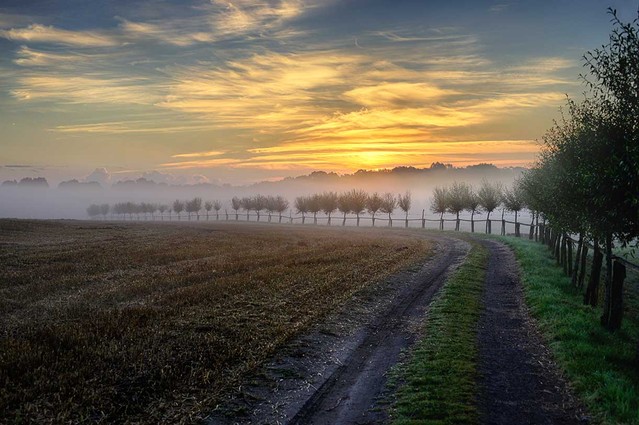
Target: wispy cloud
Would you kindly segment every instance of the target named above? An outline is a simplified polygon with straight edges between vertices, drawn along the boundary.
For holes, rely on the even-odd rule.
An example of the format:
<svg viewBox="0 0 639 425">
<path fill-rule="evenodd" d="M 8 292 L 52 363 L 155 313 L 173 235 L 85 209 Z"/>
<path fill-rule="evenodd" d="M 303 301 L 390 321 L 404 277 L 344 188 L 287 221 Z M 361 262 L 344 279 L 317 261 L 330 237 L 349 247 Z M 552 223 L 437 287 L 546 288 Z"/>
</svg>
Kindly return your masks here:
<svg viewBox="0 0 639 425">
<path fill-rule="evenodd" d="M 122 43 L 118 39 L 109 35 L 91 31 L 72 31 L 39 24 L 33 24 L 23 28 L 14 28 L 0 31 L 0 36 L 12 40 L 22 42 L 32 42 L 49 44 L 52 43 L 83 47 L 99 47 L 116 46 Z"/>
</svg>

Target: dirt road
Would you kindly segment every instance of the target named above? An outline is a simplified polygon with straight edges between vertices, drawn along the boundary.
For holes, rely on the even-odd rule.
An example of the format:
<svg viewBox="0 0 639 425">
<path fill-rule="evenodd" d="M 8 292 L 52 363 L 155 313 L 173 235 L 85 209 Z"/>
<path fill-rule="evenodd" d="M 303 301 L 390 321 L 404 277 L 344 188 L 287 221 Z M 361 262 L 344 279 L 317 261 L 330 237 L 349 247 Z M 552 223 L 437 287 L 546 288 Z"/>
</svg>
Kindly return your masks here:
<svg viewBox="0 0 639 425">
<path fill-rule="evenodd" d="M 256 424 L 383 424 L 388 418 L 383 403 L 388 371 L 400 361 L 402 353 L 415 342 L 429 304 L 448 276 L 465 258 L 470 245 L 458 239 L 429 235 L 437 247 L 437 254 L 420 268 L 404 272 L 389 281 L 385 291 L 356 297 L 338 314 L 316 327 L 313 331 L 291 343 L 265 370 L 263 376 L 241 390 L 230 404 L 209 417 L 207 424 L 251 423 Z M 582 424 L 587 422 L 585 414 L 553 361 L 525 307 L 517 263 L 511 250 L 500 242 L 477 239 L 490 250 L 484 297 L 485 310 L 478 325 L 479 369 L 480 374 L 478 399 L 482 424 Z"/>
<path fill-rule="evenodd" d="M 483 424 L 587 424 L 586 414 L 575 398 L 554 362 L 525 306 L 518 265 L 512 251 L 503 244 L 493 241 L 482 241 L 490 251 L 484 298 L 485 310 L 480 320 L 478 333 L 480 385 L 479 403 Z"/>
<path fill-rule="evenodd" d="M 465 242 L 451 238 L 428 236 L 436 245 L 436 254 L 424 265 L 391 278 L 381 292 L 356 297 L 337 315 L 316 327 L 312 332 L 293 342 L 265 370 L 265 376 L 243 389 L 223 412 L 212 415 L 208 420 L 209 424 L 235 423 L 344 424 L 381 423 L 386 417 L 385 409 L 378 408 L 379 398 L 385 389 L 388 370 L 400 361 L 400 355 L 415 341 L 427 308 L 433 297 L 445 282 L 448 274 L 462 262 L 470 246 Z"/>
</svg>

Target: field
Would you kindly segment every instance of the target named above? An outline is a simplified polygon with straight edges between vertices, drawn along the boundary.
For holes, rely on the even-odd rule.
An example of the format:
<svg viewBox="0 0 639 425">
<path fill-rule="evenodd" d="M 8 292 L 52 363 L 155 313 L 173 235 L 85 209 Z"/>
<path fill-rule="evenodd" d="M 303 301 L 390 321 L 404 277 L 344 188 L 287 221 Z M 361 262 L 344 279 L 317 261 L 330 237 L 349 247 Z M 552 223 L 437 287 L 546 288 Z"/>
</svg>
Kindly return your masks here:
<svg viewBox="0 0 639 425">
<path fill-rule="evenodd" d="M 193 223 L 189 224 L 114 223 L 0 220 L 0 422 L 176 422 L 188 422 L 214 408 L 227 391 L 262 364 L 278 347 L 339 306 L 353 294 L 430 255 L 428 242 L 397 232 L 370 232 L 348 229 Z"/>
</svg>

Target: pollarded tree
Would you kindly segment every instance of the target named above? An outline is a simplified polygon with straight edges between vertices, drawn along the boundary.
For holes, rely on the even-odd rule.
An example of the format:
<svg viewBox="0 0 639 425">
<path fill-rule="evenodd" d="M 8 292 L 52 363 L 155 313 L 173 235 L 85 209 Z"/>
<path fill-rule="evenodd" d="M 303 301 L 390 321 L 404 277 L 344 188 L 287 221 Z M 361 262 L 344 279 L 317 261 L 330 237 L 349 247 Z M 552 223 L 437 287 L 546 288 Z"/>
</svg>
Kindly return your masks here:
<svg viewBox="0 0 639 425">
<path fill-rule="evenodd" d="M 455 230 L 460 231 L 460 221 L 459 214 L 468 207 L 471 194 L 471 190 L 469 185 L 465 183 L 453 182 L 448 191 L 448 211 L 451 213 L 456 215 L 456 223 Z"/>
<path fill-rule="evenodd" d="M 345 226 L 346 222 L 346 215 L 350 213 L 352 211 L 350 199 L 348 193 L 343 193 L 339 195 L 337 203 L 337 207 L 340 212 L 343 213 L 343 221 L 342 225 Z"/>
<path fill-rule="evenodd" d="M 196 217 L 199 222 L 199 213 L 202 208 L 202 199 L 198 197 L 196 197 L 189 201 L 187 201 L 185 205 L 185 209 L 188 214 L 189 220 L 190 220 L 192 214 L 196 214 Z"/>
<path fill-rule="evenodd" d="M 406 191 L 404 195 L 398 195 L 397 202 L 398 207 L 405 213 L 405 227 L 408 227 L 408 214 L 411 207 L 412 199 L 412 197 L 410 191 Z"/>
<path fill-rule="evenodd" d="M 269 195 L 269 196 L 266 197 L 266 205 L 265 209 L 268 215 L 268 222 L 271 222 L 272 217 L 272 213 L 276 211 L 276 201 L 275 197 Z"/>
<path fill-rule="evenodd" d="M 440 219 L 439 230 L 444 230 L 443 214 L 448 211 L 449 196 L 449 192 L 447 187 L 443 186 L 441 187 L 435 187 L 433 193 L 433 197 L 430 208 L 432 212 L 440 215 Z"/>
<path fill-rule="evenodd" d="M 210 212 L 213 208 L 213 203 L 210 201 L 206 201 L 204 204 L 204 208 L 206 211 L 206 219 L 208 222 Z"/>
<path fill-rule="evenodd" d="M 103 218 L 105 221 L 110 210 L 110 205 L 105 203 L 100 205 L 100 213 L 103 217 Z"/>
<path fill-rule="evenodd" d="M 222 207 L 222 203 L 218 200 L 214 200 L 212 206 L 216 213 L 216 220 L 219 220 L 219 211 L 220 211 Z"/>
<path fill-rule="evenodd" d="M 504 190 L 503 195 L 503 202 L 505 209 L 511 212 L 515 212 L 515 236 L 519 237 L 520 235 L 518 219 L 518 214 L 524 207 L 524 195 L 518 182 L 515 182 L 512 188 Z"/>
<path fill-rule="evenodd" d="M 90 218 L 93 218 L 99 216 L 101 213 L 100 205 L 95 204 L 91 204 L 87 209 L 87 213 Z"/>
<path fill-rule="evenodd" d="M 249 221 L 249 218 L 250 212 L 253 208 L 253 198 L 249 197 L 242 197 L 240 201 L 241 208 L 246 212 L 246 220 Z"/>
<path fill-rule="evenodd" d="M 257 220 L 259 223 L 260 219 L 260 213 L 266 209 L 268 202 L 267 198 L 265 196 L 261 195 L 256 195 L 253 199 L 253 208 L 256 212 L 257 216 Z"/>
<path fill-rule="evenodd" d="M 299 196 L 295 198 L 295 207 L 297 211 L 297 212 L 302 214 L 302 224 L 305 224 L 305 217 L 309 210 L 309 201 L 310 197 L 306 196 Z"/>
<path fill-rule="evenodd" d="M 234 196 L 231 201 L 231 206 L 234 211 L 235 211 L 236 221 L 240 220 L 239 219 L 239 211 L 242 207 L 242 203 L 241 199 L 236 196 Z"/>
<path fill-rule="evenodd" d="M 375 216 L 377 212 L 381 209 L 383 204 L 383 200 L 381 196 L 376 192 L 368 197 L 366 205 L 367 210 L 372 217 L 372 226 L 375 227 Z"/>
<path fill-rule="evenodd" d="M 474 233 L 474 214 L 479 213 L 480 203 L 479 196 L 474 190 L 472 186 L 470 186 L 470 191 L 468 201 L 466 209 L 471 213 L 471 233 Z"/>
<path fill-rule="evenodd" d="M 382 203 L 380 208 L 380 212 L 388 215 L 388 223 L 389 227 L 392 227 L 392 214 L 397 206 L 397 201 L 395 197 L 392 193 L 385 193 L 382 197 Z"/>
<path fill-rule="evenodd" d="M 167 205 L 163 204 L 161 204 L 158 206 L 158 210 L 160 214 L 161 220 L 162 221 L 164 220 L 164 216 L 165 212 L 169 209 Z"/>
<path fill-rule="evenodd" d="M 278 212 L 279 216 L 279 223 L 283 222 L 282 221 L 282 214 L 288 209 L 289 205 L 289 204 L 288 200 L 283 197 L 279 195 L 275 197 L 275 211 Z"/>
<path fill-rule="evenodd" d="M 337 210 L 338 206 L 338 197 L 337 193 L 330 191 L 332 192 L 324 192 L 321 196 L 321 207 L 323 212 L 328 216 L 328 220 L 327 225 L 331 226 L 331 215 Z"/>
<path fill-rule="evenodd" d="M 500 182 L 491 183 L 484 179 L 481 184 L 481 186 L 477 194 L 479 199 L 479 205 L 487 212 L 486 227 L 486 233 L 492 233 L 492 225 L 490 219 L 490 214 L 501 205 L 503 192 L 503 186 Z"/>
<path fill-rule="evenodd" d="M 322 209 L 321 195 L 317 194 L 314 194 L 308 198 L 308 209 L 313 215 L 314 223 L 316 226 L 317 222 L 317 213 L 321 211 Z"/>
<path fill-rule="evenodd" d="M 360 214 L 365 211 L 367 204 L 368 195 L 364 190 L 353 189 L 348 192 L 349 201 L 351 209 L 351 212 L 355 214 L 357 218 L 357 226 L 359 226 L 360 220 Z"/>
<path fill-rule="evenodd" d="M 183 201 L 179 200 L 175 200 L 173 203 L 173 210 L 176 214 L 179 222 L 181 219 L 181 214 L 184 210 L 185 208 L 185 204 Z"/>
</svg>

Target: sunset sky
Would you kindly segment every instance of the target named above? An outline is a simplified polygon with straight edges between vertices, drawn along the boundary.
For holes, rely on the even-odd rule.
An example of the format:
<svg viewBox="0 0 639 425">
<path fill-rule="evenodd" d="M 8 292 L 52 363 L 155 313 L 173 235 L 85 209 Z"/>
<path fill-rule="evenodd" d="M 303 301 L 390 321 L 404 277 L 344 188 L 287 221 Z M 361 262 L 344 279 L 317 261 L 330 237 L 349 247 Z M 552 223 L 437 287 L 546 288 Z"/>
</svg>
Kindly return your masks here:
<svg viewBox="0 0 639 425">
<path fill-rule="evenodd" d="M 584 52 L 606 43 L 611 26 L 606 7 L 616 7 L 625 21 L 636 17 L 637 1 L 482 1 L 248 0 L 228 1 L 3 0 L 0 4 L 0 180 L 40 175 L 55 180 L 87 177 L 95 168 L 105 168 L 114 180 L 153 174 L 178 182 L 202 181 L 244 183 L 304 174 L 314 170 L 343 172 L 408 165 L 423 167 L 435 161 L 464 165 L 488 161 L 506 167 L 530 164 L 537 150 L 536 141 L 551 124 L 567 94 L 577 97 L 585 89 L 579 80 Z"/>
</svg>

